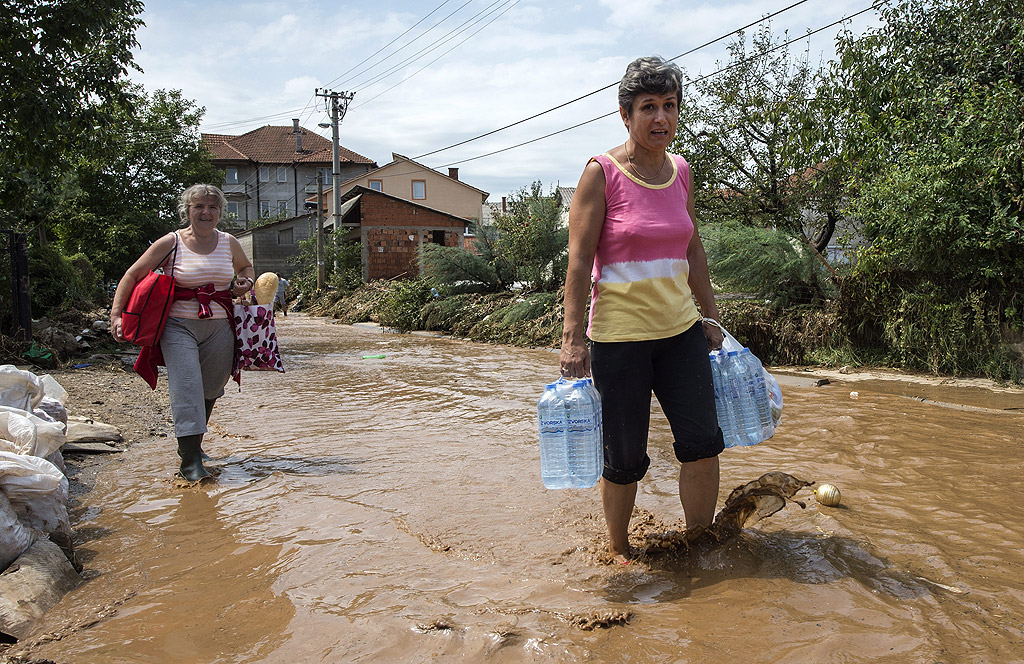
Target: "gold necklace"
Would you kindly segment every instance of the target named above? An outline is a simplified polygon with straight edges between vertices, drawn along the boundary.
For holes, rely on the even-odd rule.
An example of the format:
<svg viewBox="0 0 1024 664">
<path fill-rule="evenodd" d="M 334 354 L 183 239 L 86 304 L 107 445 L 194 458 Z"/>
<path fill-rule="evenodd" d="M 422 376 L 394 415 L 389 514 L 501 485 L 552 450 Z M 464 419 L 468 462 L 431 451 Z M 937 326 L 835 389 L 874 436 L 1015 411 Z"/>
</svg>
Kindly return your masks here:
<svg viewBox="0 0 1024 664">
<path fill-rule="evenodd" d="M 624 145 L 624 150 L 626 153 L 628 162 L 635 174 L 643 180 L 648 182 L 658 177 L 664 168 L 665 163 L 667 160 L 667 155 L 665 155 L 663 162 L 654 176 L 649 177 L 645 177 L 634 164 L 628 151 L 628 147 Z"/>
</svg>

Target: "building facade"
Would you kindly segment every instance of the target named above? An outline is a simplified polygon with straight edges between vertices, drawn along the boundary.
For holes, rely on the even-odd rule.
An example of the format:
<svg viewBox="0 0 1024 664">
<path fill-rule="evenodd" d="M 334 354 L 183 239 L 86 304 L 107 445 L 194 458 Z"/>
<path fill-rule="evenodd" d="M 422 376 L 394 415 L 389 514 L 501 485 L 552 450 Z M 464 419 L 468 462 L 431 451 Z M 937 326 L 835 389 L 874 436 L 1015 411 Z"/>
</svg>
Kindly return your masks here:
<svg viewBox="0 0 1024 664">
<path fill-rule="evenodd" d="M 331 188 L 333 162 L 331 141 L 300 126 L 296 118 L 291 126 L 265 126 L 238 136 L 219 134 L 202 134 L 202 142 L 212 155 L 213 164 L 225 171 L 225 180 L 222 187 L 228 203 L 222 215 L 226 224 L 237 229 L 248 229 L 253 221 L 262 218 L 279 216 L 285 218 L 302 215 L 304 202 L 309 195 L 317 193 L 317 178 L 322 176 L 325 189 Z M 341 180 L 349 180 L 377 167 L 375 162 L 341 146 L 339 150 Z"/>
</svg>

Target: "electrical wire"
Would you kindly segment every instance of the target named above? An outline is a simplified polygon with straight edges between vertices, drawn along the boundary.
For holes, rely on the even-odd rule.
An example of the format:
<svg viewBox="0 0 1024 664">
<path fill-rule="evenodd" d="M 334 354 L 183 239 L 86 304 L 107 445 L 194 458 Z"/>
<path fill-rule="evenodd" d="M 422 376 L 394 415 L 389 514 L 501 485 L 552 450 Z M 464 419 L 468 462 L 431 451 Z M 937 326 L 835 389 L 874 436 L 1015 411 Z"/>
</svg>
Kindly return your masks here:
<svg viewBox="0 0 1024 664">
<path fill-rule="evenodd" d="M 459 142 L 452 145 L 419 155 L 415 159 L 421 158 L 475 141 L 537 118 L 549 113 L 605 91 L 618 85 L 617 81 L 546 110 L 491 131 Z M 765 21 L 792 9 L 808 1 L 809 0 L 798 0 L 797 2 L 723 35 L 693 48 L 668 60 L 675 61 Z"/>
<path fill-rule="evenodd" d="M 404 83 L 423 71 L 435 62 L 440 59 L 487 27 L 522 1 L 520 0 L 515 0 L 512 3 L 503 9 L 499 13 L 478 29 L 461 41 L 442 53 L 415 72 L 404 78 L 402 80 L 354 107 L 356 109 L 369 103 Z"/>
<path fill-rule="evenodd" d="M 866 8 L 837 20 L 794 39 L 787 40 L 776 46 L 705 75 L 692 80 L 691 82 L 696 83 L 725 72 L 747 62 L 788 46 L 792 43 L 812 36 L 827 29 L 851 20 L 888 2 L 890 0 L 880 0 Z M 443 168 L 491 156 L 543 140 L 559 134 L 567 132 L 597 121 L 618 114 L 618 109 L 566 128 L 526 141 L 504 148 L 473 157 L 451 162 L 438 167 Z M 427 155 L 442 151 L 449 148 L 444 148 L 427 154 Z"/>
</svg>

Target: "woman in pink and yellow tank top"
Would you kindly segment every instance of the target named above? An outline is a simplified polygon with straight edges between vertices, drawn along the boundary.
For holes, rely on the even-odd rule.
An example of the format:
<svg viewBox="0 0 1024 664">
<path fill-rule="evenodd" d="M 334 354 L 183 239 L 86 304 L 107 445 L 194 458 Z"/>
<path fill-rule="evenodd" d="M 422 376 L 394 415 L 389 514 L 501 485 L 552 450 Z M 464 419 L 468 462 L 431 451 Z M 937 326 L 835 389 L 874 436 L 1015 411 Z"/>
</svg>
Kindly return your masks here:
<svg viewBox="0 0 1024 664">
<path fill-rule="evenodd" d="M 628 528 L 638 484 L 650 465 L 647 444 L 652 393 L 656 395 L 673 432 L 675 454 L 680 463 L 679 492 L 687 526 L 710 525 L 714 517 L 719 483 L 718 456 L 724 447 L 715 409 L 708 350 L 722 347 L 722 333 L 714 326 L 701 324 L 701 315 L 718 320 L 705 254 L 695 223 L 690 167 L 684 158 L 666 152 L 675 136 L 681 97 L 681 73 L 678 67 L 655 56 L 631 62 L 619 86 L 620 115 L 628 131 L 627 142 L 589 160 L 573 197 L 569 218 L 569 257 L 564 300 L 565 316 L 560 360 L 564 377 L 592 376 L 603 401 L 605 468 L 601 484 L 602 500 L 610 539 L 609 552 L 622 562 L 629 562 Z M 591 301 L 589 322 L 583 320 L 588 293 Z"/>
<path fill-rule="evenodd" d="M 224 193 L 212 185 L 198 184 L 184 190 L 177 208 L 185 228 L 156 240 L 127 271 L 119 283 L 111 307 L 111 335 L 120 342 L 126 341 L 122 334 L 122 312 L 136 282 L 158 267 L 175 277 L 175 299 L 157 349 L 143 349 L 136 367 L 155 389 L 157 363 L 166 364 L 170 402 L 181 463 L 179 471 L 186 480 L 199 481 L 211 475 L 202 463 L 205 457 L 201 445 L 215 401 L 222 395 L 233 366 L 235 336 L 230 315 L 231 297 L 244 295 L 251 288 L 256 273 L 236 237 L 216 229 L 225 203 Z M 152 366 L 141 362 L 144 353 L 152 357 Z"/>
</svg>

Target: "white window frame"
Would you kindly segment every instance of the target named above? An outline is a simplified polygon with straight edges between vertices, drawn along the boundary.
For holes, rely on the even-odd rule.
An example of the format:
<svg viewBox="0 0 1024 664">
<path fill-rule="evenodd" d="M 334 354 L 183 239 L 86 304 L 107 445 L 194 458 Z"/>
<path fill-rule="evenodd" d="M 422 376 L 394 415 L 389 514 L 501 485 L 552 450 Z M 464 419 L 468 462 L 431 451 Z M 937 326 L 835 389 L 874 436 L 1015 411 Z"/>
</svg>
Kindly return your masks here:
<svg viewBox="0 0 1024 664">
<path fill-rule="evenodd" d="M 229 218 L 237 218 L 239 209 L 239 203 L 234 201 L 227 201 L 224 212 Z"/>
<path fill-rule="evenodd" d="M 414 179 L 412 182 L 412 200 L 426 200 L 426 180 L 418 179 Z M 420 183 L 422 186 L 422 195 L 417 196 L 417 183 Z"/>
<path fill-rule="evenodd" d="M 260 182 L 270 182 L 270 168 L 267 166 L 261 166 L 259 172 L 259 176 Z"/>
<path fill-rule="evenodd" d="M 233 167 L 225 168 L 225 184 L 239 184 L 239 173 L 238 169 Z"/>
<path fill-rule="evenodd" d="M 260 217 L 269 217 L 271 213 L 270 210 L 270 200 L 260 200 Z"/>
<path fill-rule="evenodd" d="M 278 214 L 284 213 L 288 213 L 288 200 L 277 200 L 277 210 Z"/>
<path fill-rule="evenodd" d="M 383 192 L 383 179 L 368 179 L 368 188 L 374 191 Z"/>
<path fill-rule="evenodd" d="M 277 183 L 285 183 L 288 181 L 287 176 L 287 167 L 283 166 L 279 166 L 277 169 Z"/>
</svg>

